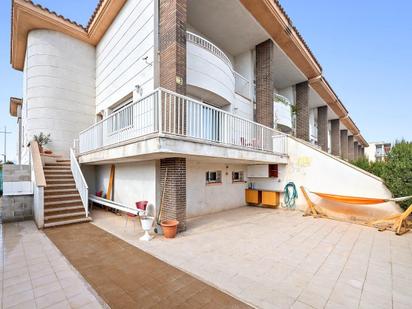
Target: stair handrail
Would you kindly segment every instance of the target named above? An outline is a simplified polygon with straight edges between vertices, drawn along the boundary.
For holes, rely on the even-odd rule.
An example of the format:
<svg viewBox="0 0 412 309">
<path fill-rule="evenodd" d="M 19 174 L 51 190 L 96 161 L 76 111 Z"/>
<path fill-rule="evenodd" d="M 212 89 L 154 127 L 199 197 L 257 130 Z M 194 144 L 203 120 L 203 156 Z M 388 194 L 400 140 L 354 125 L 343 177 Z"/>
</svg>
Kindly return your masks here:
<svg viewBox="0 0 412 309">
<path fill-rule="evenodd" d="M 85 209 L 86 217 L 88 217 L 89 216 L 88 211 L 88 186 L 76 157 L 73 148 L 70 148 L 70 165 L 72 174 L 75 182 L 76 188 L 78 191 L 80 195 L 84 209 Z"/>
<path fill-rule="evenodd" d="M 30 165 L 31 171 L 31 179 L 33 186 L 33 208 L 34 220 L 38 228 L 42 228 L 44 224 L 44 189 L 47 185 L 45 177 L 43 168 L 43 164 L 38 144 L 36 141 L 32 140 L 29 146 Z"/>
</svg>

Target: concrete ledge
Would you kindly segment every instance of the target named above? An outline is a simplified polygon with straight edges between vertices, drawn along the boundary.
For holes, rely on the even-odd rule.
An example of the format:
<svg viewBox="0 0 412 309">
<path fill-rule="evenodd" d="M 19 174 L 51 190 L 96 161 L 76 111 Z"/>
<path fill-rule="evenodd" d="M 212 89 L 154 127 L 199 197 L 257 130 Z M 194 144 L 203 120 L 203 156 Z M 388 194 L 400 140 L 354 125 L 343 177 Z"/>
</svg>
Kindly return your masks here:
<svg viewBox="0 0 412 309">
<path fill-rule="evenodd" d="M 212 143 L 199 142 L 194 139 L 184 138 L 180 136 L 165 135 L 163 136 L 157 136 L 135 141 L 131 143 L 119 145 L 78 156 L 80 163 L 85 163 L 94 164 L 124 161 L 139 161 L 165 158 L 170 156 L 193 157 L 217 158 L 222 159 L 243 162 L 250 164 L 257 163 L 272 163 L 287 164 L 288 158 L 285 154 L 284 156 L 262 151 L 243 149 L 233 146 L 229 146 Z"/>
</svg>

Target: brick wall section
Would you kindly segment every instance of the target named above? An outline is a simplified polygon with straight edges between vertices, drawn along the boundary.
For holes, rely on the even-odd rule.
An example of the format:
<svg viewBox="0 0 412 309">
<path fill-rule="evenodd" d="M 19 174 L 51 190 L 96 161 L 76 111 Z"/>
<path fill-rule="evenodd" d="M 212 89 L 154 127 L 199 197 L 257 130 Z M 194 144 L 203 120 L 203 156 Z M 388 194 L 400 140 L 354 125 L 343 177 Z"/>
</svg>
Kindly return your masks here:
<svg viewBox="0 0 412 309">
<path fill-rule="evenodd" d="M 187 0 L 160 0 L 159 17 L 159 31 L 160 67 L 160 83 L 161 87 L 183 94 L 186 94 L 186 35 L 187 13 Z M 181 82 L 180 84 L 177 80 Z"/>
<path fill-rule="evenodd" d="M 353 135 L 349 136 L 348 137 L 348 159 L 349 161 L 354 160 L 354 139 Z"/>
<path fill-rule="evenodd" d="M 340 137 L 340 120 L 338 119 L 335 119 L 331 120 L 331 151 L 332 155 L 339 156 L 340 156 L 341 152 Z"/>
<path fill-rule="evenodd" d="M 341 152 L 341 158 L 345 160 L 348 160 L 348 131 L 346 130 L 340 130 L 340 134 Z"/>
<path fill-rule="evenodd" d="M 268 40 L 256 46 L 256 120 L 257 122 L 272 128 L 274 127 L 274 108 L 273 104 L 274 84 L 273 78 L 274 72 L 274 65 L 273 61 L 274 53 L 273 49 L 274 47 L 272 40 Z"/>
<path fill-rule="evenodd" d="M 187 0 L 160 0 L 159 15 L 159 36 L 160 66 L 160 86 L 183 95 L 186 95 L 186 36 L 187 14 Z M 163 186 L 167 170 L 167 181 L 164 195 L 162 219 L 177 219 L 179 222 L 178 230 L 182 231 L 186 229 L 186 158 L 167 158 L 160 160 L 160 195 L 163 191 Z M 174 119 L 173 114 L 178 110 L 171 110 L 168 105 L 164 109 L 165 120 L 170 118 L 166 116 L 172 113 L 171 119 Z M 179 126 L 184 132 L 186 128 L 186 122 Z M 180 112 L 186 110 L 180 106 Z"/>
<path fill-rule="evenodd" d="M 363 157 L 362 150 L 363 149 L 362 145 L 358 144 L 358 158 L 362 158 Z"/>
<path fill-rule="evenodd" d="M 318 143 L 322 150 L 327 152 L 328 150 L 328 107 L 326 106 L 322 106 L 317 108 L 317 113 L 318 113 L 317 117 L 318 127 Z"/>
<path fill-rule="evenodd" d="M 296 135 L 297 137 L 306 141 L 309 141 L 309 86 L 307 82 L 303 82 L 296 85 L 296 106 L 297 110 L 296 117 Z"/>
<path fill-rule="evenodd" d="M 182 231 L 186 229 L 186 159 L 176 157 L 172 158 L 160 159 L 160 192 L 162 193 L 165 185 L 163 200 L 162 220 L 167 219 L 177 219 L 179 222 L 178 230 Z M 167 179 L 166 176 L 166 171 L 167 173 Z"/>
<path fill-rule="evenodd" d="M 354 160 L 357 160 L 358 158 L 358 142 L 356 141 L 354 141 L 353 146 L 354 144 L 353 148 L 354 146 Z"/>
</svg>

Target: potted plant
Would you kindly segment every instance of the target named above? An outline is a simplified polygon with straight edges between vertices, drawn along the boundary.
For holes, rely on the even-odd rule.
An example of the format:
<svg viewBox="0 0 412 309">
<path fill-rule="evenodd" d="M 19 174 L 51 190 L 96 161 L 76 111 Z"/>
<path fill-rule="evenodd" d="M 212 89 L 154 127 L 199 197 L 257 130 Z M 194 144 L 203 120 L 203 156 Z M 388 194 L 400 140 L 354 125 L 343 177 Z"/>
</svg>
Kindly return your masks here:
<svg viewBox="0 0 412 309">
<path fill-rule="evenodd" d="M 44 146 L 51 142 L 50 135 L 51 134 L 47 134 L 47 135 L 42 132 L 40 132 L 39 135 L 34 135 L 34 139 L 38 144 L 40 153 L 43 153 L 43 146 Z"/>
</svg>

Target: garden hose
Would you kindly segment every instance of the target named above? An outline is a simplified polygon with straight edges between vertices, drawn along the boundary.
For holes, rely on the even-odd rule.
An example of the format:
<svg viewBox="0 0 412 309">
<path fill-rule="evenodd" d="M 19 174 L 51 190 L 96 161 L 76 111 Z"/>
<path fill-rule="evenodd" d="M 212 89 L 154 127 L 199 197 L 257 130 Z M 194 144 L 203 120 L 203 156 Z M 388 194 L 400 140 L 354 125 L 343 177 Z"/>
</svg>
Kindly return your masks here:
<svg viewBox="0 0 412 309">
<path fill-rule="evenodd" d="M 295 184 L 292 182 L 290 182 L 285 186 L 284 191 L 284 207 L 291 209 L 295 209 L 296 205 L 295 203 L 297 198 L 298 198 L 298 193 Z"/>
</svg>

